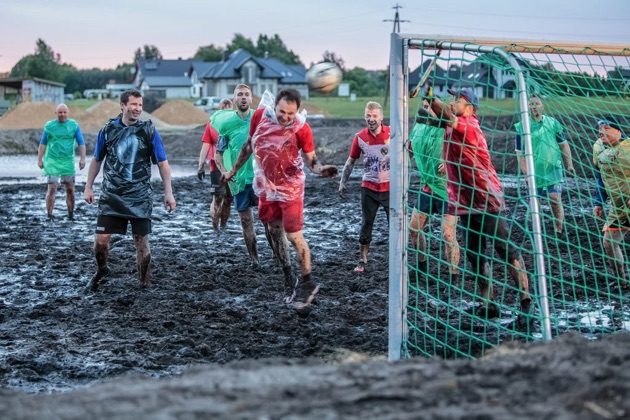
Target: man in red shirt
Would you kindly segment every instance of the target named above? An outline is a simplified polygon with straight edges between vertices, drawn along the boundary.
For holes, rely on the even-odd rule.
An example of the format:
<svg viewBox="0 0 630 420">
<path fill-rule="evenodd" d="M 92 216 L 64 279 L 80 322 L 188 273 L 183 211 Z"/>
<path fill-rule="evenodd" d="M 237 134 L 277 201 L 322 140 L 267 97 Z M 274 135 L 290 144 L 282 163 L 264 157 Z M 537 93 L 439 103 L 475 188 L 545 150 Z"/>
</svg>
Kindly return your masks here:
<svg viewBox="0 0 630 420">
<path fill-rule="evenodd" d="M 390 163 L 389 147 L 390 137 L 390 128 L 382 123 L 383 117 L 383 111 L 380 103 L 369 101 L 366 106 L 364 115 L 367 127 L 355 135 L 351 147 L 350 154 L 345 164 L 339 186 L 339 194 L 343 197 L 347 189 L 346 184 L 356 162 L 363 154 L 363 176 L 361 186 L 362 223 L 359 237 L 360 251 L 360 260 L 354 271 L 360 273 L 364 272 L 371 240 L 374 221 L 379 207 L 383 207 L 389 221 L 389 197 Z"/>
<path fill-rule="evenodd" d="M 215 164 L 214 157 L 218 141 L 218 133 L 212 126 L 209 121 L 206 125 L 204 133 L 201 139 L 202 145 L 199 156 L 198 169 L 198 179 L 202 181 L 205 176 L 205 163 L 209 165 L 210 174 L 212 201 L 210 213 L 214 231 L 218 231 L 220 225 L 221 229 L 225 229 L 230 214 L 231 204 L 233 200 L 229 187 L 225 184 L 221 184 L 221 173 Z M 220 104 L 220 109 L 233 109 L 233 104 L 230 99 L 223 99 Z"/>
<path fill-rule="evenodd" d="M 229 181 L 245 162 L 254 153 L 254 188 L 259 198 L 259 218 L 263 223 L 274 253 L 283 266 L 285 274 L 286 303 L 290 303 L 299 314 L 304 315 L 308 314 L 312 302 L 320 287 L 311 277 L 311 266 L 310 249 L 303 236 L 303 204 L 305 177 L 301 152 L 308 168 L 314 173 L 326 177 L 335 177 L 338 169 L 330 165 L 321 165 L 317 160 L 311 127 L 306 122 L 304 116 L 298 113 L 301 102 L 300 93 L 292 88 L 278 92 L 274 105 L 265 106 L 265 94 L 261 101 L 261 105 L 252 116 L 249 136 L 242 148 L 235 165 L 224 178 Z M 290 271 L 290 259 L 287 240 L 294 246 L 302 277 L 294 285 Z"/>
<path fill-rule="evenodd" d="M 494 318 L 500 316 L 500 309 L 493 301 L 493 294 L 491 276 L 485 255 L 486 243 L 490 239 L 502 262 L 508 260 L 508 271 L 520 290 L 520 305 L 521 313 L 517 318 L 517 327 L 524 328 L 531 324 L 531 314 L 533 310 L 529 293 L 527 272 L 520 252 L 511 241 L 511 230 L 500 213 L 504 206 L 502 187 L 491 160 L 486 140 L 476 116 L 478 97 L 472 89 L 466 88 L 457 91 L 449 90 L 454 99 L 448 108 L 440 99 L 433 97 L 428 98 L 436 115 L 441 115 L 447 126 L 447 130 L 443 148 L 443 157 L 446 167 L 448 181 L 447 186 L 450 213 L 460 216 L 466 232 L 466 254 L 476 278 L 484 304 L 475 309 L 475 315 L 486 318 Z"/>
</svg>

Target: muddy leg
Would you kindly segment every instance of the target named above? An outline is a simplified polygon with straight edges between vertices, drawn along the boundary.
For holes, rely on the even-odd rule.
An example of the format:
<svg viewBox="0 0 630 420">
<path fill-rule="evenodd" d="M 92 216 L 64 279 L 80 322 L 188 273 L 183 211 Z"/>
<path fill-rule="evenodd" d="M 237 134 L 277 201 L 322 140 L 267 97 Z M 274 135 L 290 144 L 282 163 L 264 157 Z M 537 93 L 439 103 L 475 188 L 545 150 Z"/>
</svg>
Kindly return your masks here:
<svg viewBox="0 0 630 420">
<path fill-rule="evenodd" d="M 53 211 L 55 203 L 56 197 L 57 188 L 57 184 L 53 183 L 48 183 L 46 198 L 46 203 L 47 215 L 48 219 L 52 219 L 53 217 Z"/>
<path fill-rule="evenodd" d="M 231 196 L 223 196 L 221 211 L 220 221 L 220 225 L 221 229 L 225 229 L 230 215 L 232 202 L 233 202 L 233 197 Z"/>
<path fill-rule="evenodd" d="M 620 280 L 622 287 L 627 287 L 624 265 L 624 256 L 621 247 L 621 243 L 624 238 L 624 231 L 618 231 L 606 230 L 604 233 L 603 243 L 605 252 L 614 277 Z"/>
<path fill-rule="evenodd" d="M 223 196 L 215 194 L 213 194 L 211 206 L 211 218 L 212 222 L 213 230 L 217 231 L 219 229 L 219 225 L 221 217 L 222 208 L 223 200 Z"/>
<path fill-rule="evenodd" d="M 150 265 L 151 257 L 149 243 L 149 235 L 140 235 L 134 234 L 133 236 L 134 244 L 136 248 L 136 254 L 138 274 L 139 281 L 141 286 L 145 287 L 149 286 L 151 279 Z"/>
<path fill-rule="evenodd" d="M 252 208 L 247 209 L 238 213 L 240 216 L 243 234 L 245 242 L 251 261 L 252 266 L 257 269 L 258 265 L 258 258 L 257 249 L 256 236 L 254 228 L 254 222 Z"/>
<path fill-rule="evenodd" d="M 276 258 L 277 258 L 282 267 L 284 276 L 285 296 L 285 300 L 288 304 L 291 301 L 296 282 L 292 271 L 287 237 L 280 220 L 278 220 L 265 224 L 265 230 L 268 240 Z"/>
<path fill-rule="evenodd" d="M 70 220 L 73 220 L 74 218 L 75 196 L 74 194 L 75 190 L 75 187 L 73 183 L 69 182 L 65 184 L 66 194 L 66 200 L 68 216 Z"/>
<path fill-rule="evenodd" d="M 112 234 L 96 234 L 95 236 L 94 251 L 97 264 L 97 271 L 88 284 L 88 288 L 95 292 L 102 283 L 104 277 L 108 275 L 110 271 L 107 265 L 107 261 L 109 252 L 109 242 Z"/>
</svg>

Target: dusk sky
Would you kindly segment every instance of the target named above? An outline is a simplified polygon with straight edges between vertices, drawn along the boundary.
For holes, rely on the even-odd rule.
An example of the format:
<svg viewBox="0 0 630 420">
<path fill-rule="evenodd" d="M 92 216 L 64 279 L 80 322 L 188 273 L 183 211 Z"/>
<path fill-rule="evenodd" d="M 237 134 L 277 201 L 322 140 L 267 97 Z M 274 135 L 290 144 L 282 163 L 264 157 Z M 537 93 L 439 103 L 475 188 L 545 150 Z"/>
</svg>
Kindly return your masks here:
<svg viewBox="0 0 630 420">
<path fill-rule="evenodd" d="M 369 69 L 385 69 L 389 58 L 389 37 L 393 24 L 382 19 L 393 19 L 395 2 L 378 0 L 242 1 L 181 0 L 168 2 L 156 0 L 121 1 L 25 0 L 0 0 L 0 40 L 0 72 L 8 72 L 21 57 L 34 51 L 36 38 L 43 38 L 61 57 L 63 62 L 72 64 L 79 68 L 112 68 L 123 62 L 131 62 L 134 50 L 144 44 L 155 44 L 166 58 L 191 58 L 199 46 L 211 44 L 225 46 L 238 32 L 255 41 L 259 34 L 279 34 L 287 46 L 297 54 L 306 66 L 321 60 L 324 50 L 332 51 L 344 59 L 348 68 L 359 66 Z M 630 47 L 630 0 L 531 0 L 525 1 L 503 0 L 454 1 L 401 0 L 400 19 L 412 21 L 401 23 L 402 32 L 409 33 L 520 39 L 575 41 L 624 44 Z"/>
</svg>

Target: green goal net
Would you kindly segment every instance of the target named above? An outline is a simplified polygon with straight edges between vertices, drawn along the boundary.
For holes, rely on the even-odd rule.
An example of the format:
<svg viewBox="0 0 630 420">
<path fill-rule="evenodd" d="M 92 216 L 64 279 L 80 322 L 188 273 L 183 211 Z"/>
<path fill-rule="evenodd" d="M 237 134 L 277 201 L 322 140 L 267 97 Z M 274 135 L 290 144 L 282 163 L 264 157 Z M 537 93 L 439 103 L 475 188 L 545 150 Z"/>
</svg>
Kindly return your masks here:
<svg viewBox="0 0 630 420">
<path fill-rule="evenodd" d="M 613 48 L 533 46 L 514 44 L 494 46 L 417 39 L 403 63 L 415 63 L 403 77 L 408 123 L 404 144 L 403 223 L 402 240 L 404 251 L 403 307 L 401 354 L 448 357 L 478 357 L 496 345 L 509 340 L 536 340 L 574 331 L 590 336 L 630 329 L 630 277 L 628 273 L 628 247 L 624 242 L 625 227 L 630 228 L 630 145 L 623 142 L 630 133 L 630 63 L 627 50 Z"/>
</svg>

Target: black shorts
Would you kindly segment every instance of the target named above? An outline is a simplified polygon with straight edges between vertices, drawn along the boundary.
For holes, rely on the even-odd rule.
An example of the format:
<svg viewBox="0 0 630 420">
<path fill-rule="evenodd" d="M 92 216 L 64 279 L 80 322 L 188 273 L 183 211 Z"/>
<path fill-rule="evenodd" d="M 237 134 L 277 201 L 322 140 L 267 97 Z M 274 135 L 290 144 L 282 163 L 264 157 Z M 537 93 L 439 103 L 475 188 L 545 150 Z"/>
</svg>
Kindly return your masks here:
<svg viewBox="0 0 630 420">
<path fill-rule="evenodd" d="M 221 184 L 221 179 L 222 175 L 220 170 L 217 169 L 210 172 L 210 180 L 211 186 L 210 190 L 211 194 L 221 195 L 231 197 L 231 193 L 228 184 Z"/>
<path fill-rule="evenodd" d="M 152 225 L 151 223 L 151 219 L 145 218 L 128 218 L 112 216 L 100 215 L 97 218 L 97 224 L 95 233 L 100 234 L 126 234 L 128 223 L 131 223 L 132 231 L 133 234 L 143 236 L 150 234 Z"/>
<path fill-rule="evenodd" d="M 449 214 L 448 209 L 448 202 L 433 192 L 427 192 L 422 190 L 418 193 L 417 204 L 417 210 L 421 213 L 427 214 L 428 215 L 433 214 L 437 214 L 441 215 L 445 214 Z"/>
</svg>

